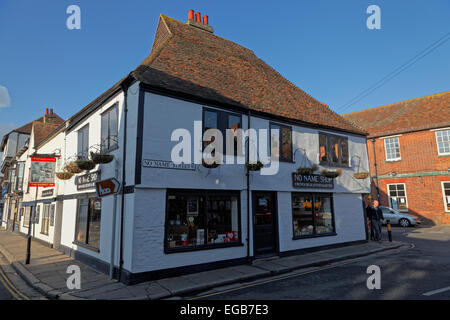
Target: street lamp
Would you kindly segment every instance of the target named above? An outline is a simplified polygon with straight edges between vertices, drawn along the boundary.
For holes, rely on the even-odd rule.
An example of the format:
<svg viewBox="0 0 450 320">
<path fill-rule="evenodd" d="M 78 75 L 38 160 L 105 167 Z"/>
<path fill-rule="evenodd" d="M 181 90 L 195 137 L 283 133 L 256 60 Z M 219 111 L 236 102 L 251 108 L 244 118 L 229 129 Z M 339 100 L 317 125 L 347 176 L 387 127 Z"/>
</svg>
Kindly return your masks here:
<svg viewBox="0 0 450 320">
<path fill-rule="evenodd" d="M 375 145 L 376 139 L 374 138 L 370 141 L 372 141 L 373 148 L 374 160 L 375 173 L 376 179 L 376 193 L 377 199 L 379 202 L 380 198 L 379 185 L 377 165 L 376 154 L 375 149 Z"/>
</svg>

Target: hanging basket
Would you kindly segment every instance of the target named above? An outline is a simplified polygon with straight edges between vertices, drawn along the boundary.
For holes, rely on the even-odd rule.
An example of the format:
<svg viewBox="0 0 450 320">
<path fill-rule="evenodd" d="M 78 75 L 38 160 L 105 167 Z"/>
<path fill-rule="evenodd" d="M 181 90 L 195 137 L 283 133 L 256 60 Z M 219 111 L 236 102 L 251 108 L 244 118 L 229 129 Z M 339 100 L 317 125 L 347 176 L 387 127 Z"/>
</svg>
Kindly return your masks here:
<svg viewBox="0 0 450 320">
<path fill-rule="evenodd" d="M 359 173 L 354 173 L 354 177 L 357 179 L 365 179 L 369 177 L 369 172 L 357 172 Z"/>
<path fill-rule="evenodd" d="M 220 163 L 212 162 L 214 163 L 208 164 L 204 161 L 203 160 L 202 165 L 206 168 L 207 168 L 211 169 L 216 168 L 220 166 Z"/>
<path fill-rule="evenodd" d="M 340 169 L 338 169 L 334 171 L 329 171 L 325 169 L 321 171 L 321 174 L 326 177 L 331 178 L 333 179 L 338 177 L 342 174 L 342 170 Z"/>
<path fill-rule="evenodd" d="M 79 160 L 75 161 L 76 164 L 79 169 L 88 171 L 94 169 L 96 165 L 92 160 Z"/>
<path fill-rule="evenodd" d="M 310 167 L 299 167 L 296 172 L 303 175 L 310 175 L 317 171 L 319 169 L 318 165 L 315 164 Z"/>
<path fill-rule="evenodd" d="M 258 161 L 256 162 L 258 163 L 246 163 L 246 168 L 250 171 L 257 171 L 261 170 L 261 168 L 265 165 L 262 162 Z"/>
<path fill-rule="evenodd" d="M 57 172 L 55 173 L 58 179 L 63 180 L 68 180 L 75 174 L 68 172 Z"/>
<path fill-rule="evenodd" d="M 96 164 L 105 164 L 109 163 L 114 160 L 114 155 L 98 153 L 91 152 L 90 154 L 92 161 Z"/>
<path fill-rule="evenodd" d="M 78 167 L 75 161 L 73 161 L 68 163 L 67 163 L 65 167 L 64 166 L 64 171 L 69 173 L 76 174 L 81 173 L 83 170 Z"/>
</svg>

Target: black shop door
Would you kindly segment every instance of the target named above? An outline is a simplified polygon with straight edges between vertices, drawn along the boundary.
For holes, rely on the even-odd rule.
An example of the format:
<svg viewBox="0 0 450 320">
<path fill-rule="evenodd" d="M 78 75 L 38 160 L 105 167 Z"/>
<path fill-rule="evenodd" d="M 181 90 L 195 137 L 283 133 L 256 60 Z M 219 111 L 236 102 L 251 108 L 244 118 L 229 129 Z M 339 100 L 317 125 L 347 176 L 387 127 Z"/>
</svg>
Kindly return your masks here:
<svg viewBox="0 0 450 320">
<path fill-rule="evenodd" d="M 254 233 L 254 250 L 256 258 L 267 257 L 275 255 L 277 252 L 278 245 L 276 204 L 276 197 L 274 193 L 270 192 L 253 192 L 253 211 Z"/>
</svg>

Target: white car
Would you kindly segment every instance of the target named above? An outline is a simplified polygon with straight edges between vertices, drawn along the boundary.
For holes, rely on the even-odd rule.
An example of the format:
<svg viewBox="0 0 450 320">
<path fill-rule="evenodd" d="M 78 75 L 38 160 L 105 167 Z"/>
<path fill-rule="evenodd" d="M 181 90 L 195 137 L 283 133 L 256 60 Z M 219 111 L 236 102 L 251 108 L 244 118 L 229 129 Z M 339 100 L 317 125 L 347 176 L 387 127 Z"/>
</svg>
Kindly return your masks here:
<svg viewBox="0 0 450 320">
<path fill-rule="evenodd" d="M 387 207 L 379 206 L 382 210 L 383 215 L 384 219 L 381 223 L 386 224 L 388 219 L 392 225 L 397 224 L 403 227 L 415 226 L 419 223 L 420 223 L 416 217 L 407 214 L 401 213 L 393 209 Z"/>
</svg>

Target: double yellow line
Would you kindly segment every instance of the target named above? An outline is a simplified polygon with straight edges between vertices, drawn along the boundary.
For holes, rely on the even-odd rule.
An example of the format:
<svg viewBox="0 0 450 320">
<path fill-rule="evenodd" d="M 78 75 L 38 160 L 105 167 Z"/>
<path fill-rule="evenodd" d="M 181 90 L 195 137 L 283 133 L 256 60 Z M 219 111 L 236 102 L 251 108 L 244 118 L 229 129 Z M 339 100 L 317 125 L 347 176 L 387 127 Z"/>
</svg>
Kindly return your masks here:
<svg viewBox="0 0 450 320">
<path fill-rule="evenodd" d="M 4 272 L 0 266 L 0 281 L 2 284 L 9 292 L 13 297 L 14 299 L 19 300 L 30 300 L 30 298 L 23 294 L 13 285 Z"/>
</svg>

